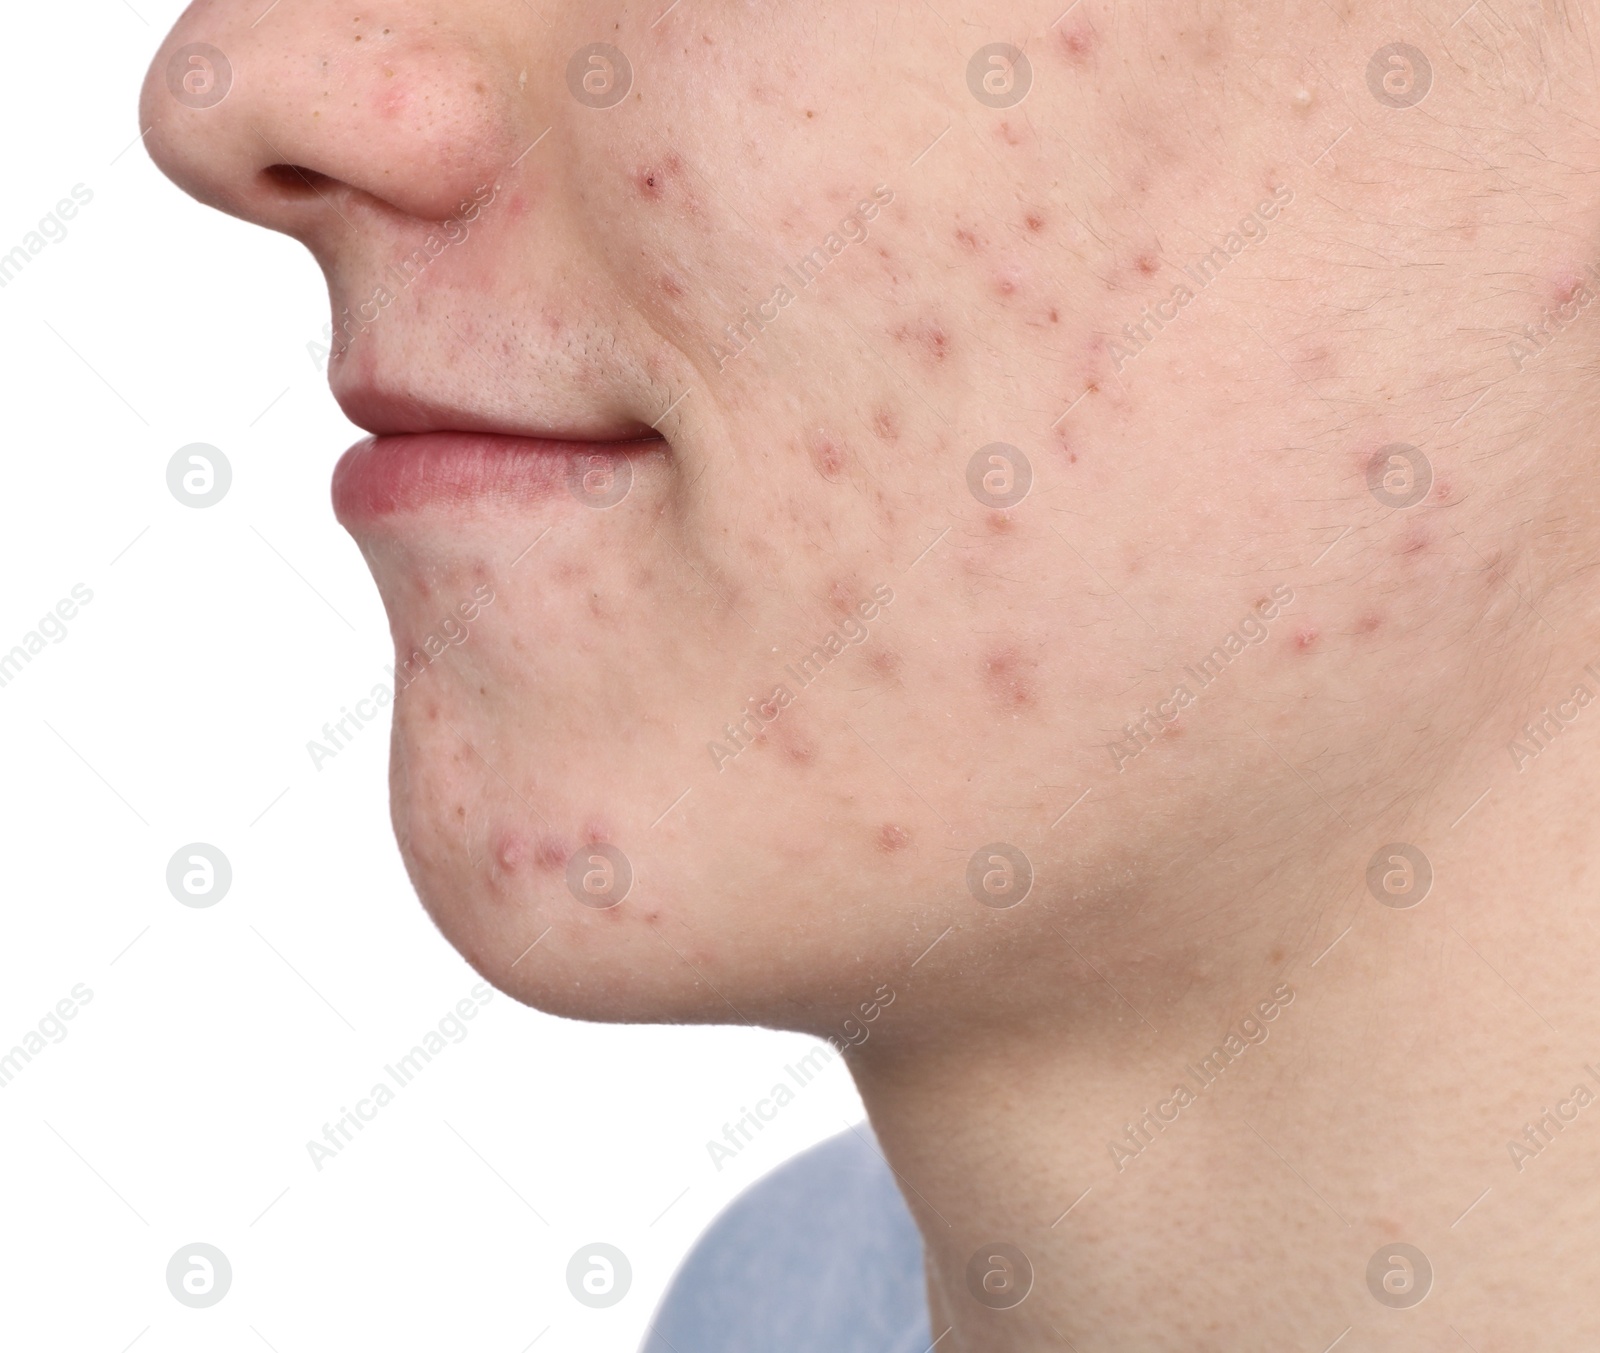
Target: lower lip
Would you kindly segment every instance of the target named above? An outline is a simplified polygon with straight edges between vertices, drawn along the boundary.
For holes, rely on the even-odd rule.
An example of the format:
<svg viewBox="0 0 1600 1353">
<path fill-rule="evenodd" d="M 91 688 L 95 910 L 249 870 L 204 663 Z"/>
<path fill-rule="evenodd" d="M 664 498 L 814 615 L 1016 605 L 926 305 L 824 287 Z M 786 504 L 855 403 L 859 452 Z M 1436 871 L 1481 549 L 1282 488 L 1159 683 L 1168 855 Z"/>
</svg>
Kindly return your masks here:
<svg viewBox="0 0 1600 1353">
<path fill-rule="evenodd" d="M 449 510 L 489 504 L 527 505 L 563 497 L 604 507 L 620 485 L 630 483 L 635 459 L 665 447 L 662 439 L 609 442 L 579 442 L 460 431 L 368 437 L 345 452 L 333 472 L 332 497 L 336 516 L 343 524 L 425 510 Z"/>
</svg>

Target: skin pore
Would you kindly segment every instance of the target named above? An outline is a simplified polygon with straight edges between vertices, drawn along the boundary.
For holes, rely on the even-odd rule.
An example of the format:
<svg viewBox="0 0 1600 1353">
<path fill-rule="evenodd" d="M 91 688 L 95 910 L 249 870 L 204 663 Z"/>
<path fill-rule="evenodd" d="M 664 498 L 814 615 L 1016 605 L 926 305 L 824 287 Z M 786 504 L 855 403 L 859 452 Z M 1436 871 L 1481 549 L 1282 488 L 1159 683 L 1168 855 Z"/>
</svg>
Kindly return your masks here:
<svg viewBox="0 0 1600 1353">
<path fill-rule="evenodd" d="M 1105 1 L 802 5 L 481 0 L 257 4 L 195 4 L 155 57 L 140 120 L 156 162 L 195 197 L 303 241 L 327 274 L 338 334 L 331 387 L 355 422 L 643 440 L 625 457 L 632 488 L 612 506 L 509 492 L 344 516 L 382 591 L 402 662 L 486 586 L 494 598 L 394 704 L 392 814 L 411 878 L 443 933 L 489 980 L 530 1005 L 580 1019 L 750 1022 L 840 1038 L 885 984 L 895 993 L 849 1059 L 882 1145 L 926 1239 L 932 1329 L 942 1353 L 1120 1350 L 1586 1348 L 1600 1340 L 1594 1177 L 1600 1166 L 1600 935 L 1592 916 L 1600 635 L 1593 597 L 1600 122 L 1588 5 L 1193 4 L 1160 12 Z M 171 54 L 198 42 L 227 54 L 232 88 L 206 108 L 170 95 Z M 567 880 L 601 845 L 621 853 L 632 885 L 617 906 L 582 905 Z M 1002 1308 L 1006 1287 L 969 1266 L 1004 1245 L 1032 1272 L 1025 1300 Z M 628 59 L 599 78 L 573 54 L 601 42 Z M 1028 67 L 982 59 L 990 43 L 1022 48 Z"/>
</svg>

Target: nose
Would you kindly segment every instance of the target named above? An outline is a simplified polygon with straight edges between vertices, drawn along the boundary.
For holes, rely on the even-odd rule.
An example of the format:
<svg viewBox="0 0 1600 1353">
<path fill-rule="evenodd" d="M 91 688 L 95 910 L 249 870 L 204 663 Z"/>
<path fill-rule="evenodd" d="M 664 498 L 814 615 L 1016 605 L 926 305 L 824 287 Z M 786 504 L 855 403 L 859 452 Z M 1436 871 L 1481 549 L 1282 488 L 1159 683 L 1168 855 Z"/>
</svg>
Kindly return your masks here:
<svg viewBox="0 0 1600 1353">
<path fill-rule="evenodd" d="M 538 50 L 538 34 L 520 28 L 510 6 L 392 2 L 352 8 L 325 1 L 201 0 L 185 12 L 156 55 L 143 86 L 140 124 L 157 165 L 184 190 L 211 206 L 301 239 L 320 255 L 337 248 L 339 238 L 384 218 L 441 221 L 515 159 L 525 127 L 538 119 L 525 72 Z"/>
</svg>

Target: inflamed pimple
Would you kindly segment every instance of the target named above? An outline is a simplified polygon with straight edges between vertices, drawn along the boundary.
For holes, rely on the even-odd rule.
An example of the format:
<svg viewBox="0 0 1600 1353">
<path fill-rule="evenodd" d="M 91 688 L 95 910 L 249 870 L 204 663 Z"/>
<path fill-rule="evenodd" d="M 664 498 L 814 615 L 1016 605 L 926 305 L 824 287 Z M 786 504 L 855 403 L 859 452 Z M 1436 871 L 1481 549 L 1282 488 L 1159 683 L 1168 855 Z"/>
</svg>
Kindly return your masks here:
<svg viewBox="0 0 1600 1353">
<path fill-rule="evenodd" d="M 894 854 L 904 849 L 911 844 L 911 833 L 905 828 L 897 824 L 886 822 L 879 829 L 876 839 L 877 850 L 885 854 Z"/>
<path fill-rule="evenodd" d="M 517 831 L 504 829 L 498 832 L 494 848 L 494 857 L 499 867 L 505 873 L 514 874 L 527 856 L 527 840 Z"/>
</svg>

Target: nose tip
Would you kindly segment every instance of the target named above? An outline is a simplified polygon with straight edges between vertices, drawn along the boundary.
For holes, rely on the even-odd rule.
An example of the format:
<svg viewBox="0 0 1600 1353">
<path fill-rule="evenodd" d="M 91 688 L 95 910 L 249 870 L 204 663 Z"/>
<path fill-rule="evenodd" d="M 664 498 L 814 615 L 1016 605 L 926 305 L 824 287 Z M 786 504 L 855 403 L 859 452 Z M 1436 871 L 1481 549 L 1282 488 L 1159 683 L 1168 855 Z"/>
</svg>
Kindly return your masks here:
<svg viewBox="0 0 1600 1353">
<path fill-rule="evenodd" d="M 141 92 L 141 123 L 150 153 L 160 168 L 184 190 L 209 205 L 314 243 L 320 231 L 351 229 L 351 216 L 374 206 L 421 220 L 440 221 L 511 161 L 524 108 L 515 71 L 507 72 L 494 54 L 516 50 L 515 43 L 496 43 L 478 25 L 471 34 L 423 12 L 423 6 L 393 5 L 353 18 L 347 8 L 329 5 L 271 7 L 218 0 L 191 6 L 156 53 Z"/>
</svg>

